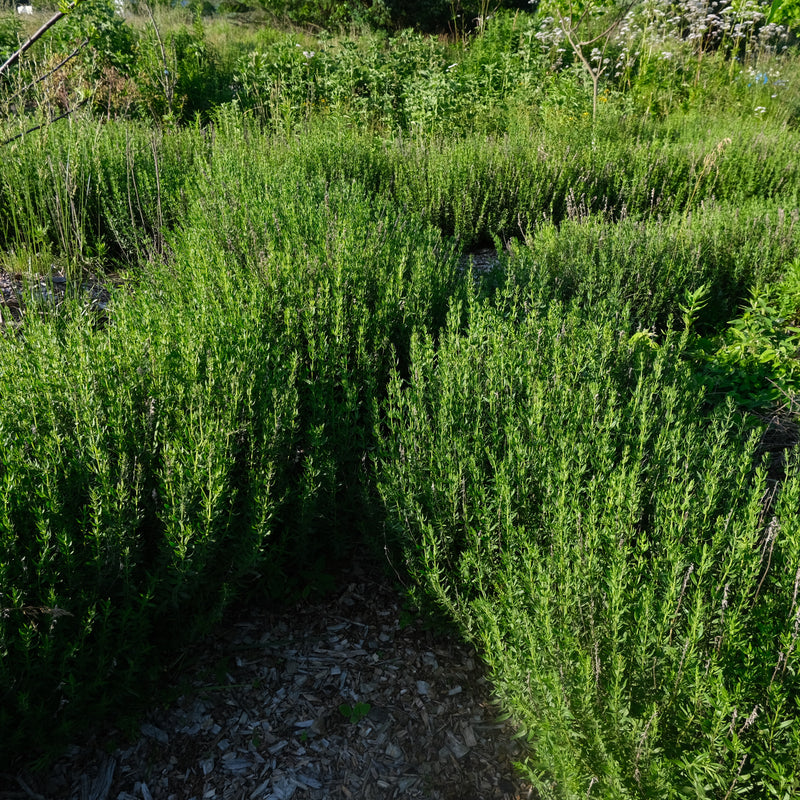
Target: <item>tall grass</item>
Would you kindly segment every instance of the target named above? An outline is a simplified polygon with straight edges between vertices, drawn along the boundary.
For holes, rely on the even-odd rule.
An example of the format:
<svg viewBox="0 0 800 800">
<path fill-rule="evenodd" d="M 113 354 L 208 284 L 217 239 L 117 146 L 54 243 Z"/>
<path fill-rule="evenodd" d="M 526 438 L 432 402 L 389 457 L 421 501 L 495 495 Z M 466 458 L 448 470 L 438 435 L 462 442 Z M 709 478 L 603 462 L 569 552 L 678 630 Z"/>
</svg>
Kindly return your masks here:
<svg viewBox="0 0 800 800">
<path fill-rule="evenodd" d="M 110 262 L 120 265 L 137 264 L 141 255 L 160 251 L 164 233 L 182 219 L 185 208 L 185 180 L 203 151 L 203 139 L 197 130 L 188 130 L 172 137 L 135 123 L 102 124 L 82 119 L 70 127 L 48 127 L 8 145 L 0 180 L 0 202 L 4 211 L 0 225 L 0 238 L 6 251 L 20 249 L 49 256 L 57 267 L 77 274 L 88 264 L 103 272 Z"/>
</svg>

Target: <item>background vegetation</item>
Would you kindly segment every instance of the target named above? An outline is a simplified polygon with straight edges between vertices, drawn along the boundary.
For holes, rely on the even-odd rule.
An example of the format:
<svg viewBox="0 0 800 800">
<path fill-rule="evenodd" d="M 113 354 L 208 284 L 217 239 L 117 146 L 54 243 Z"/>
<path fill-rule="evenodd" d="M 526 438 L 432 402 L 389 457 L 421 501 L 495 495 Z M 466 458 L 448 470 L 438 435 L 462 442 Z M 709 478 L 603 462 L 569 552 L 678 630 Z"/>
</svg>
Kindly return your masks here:
<svg viewBox="0 0 800 800">
<path fill-rule="evenodd" d="M 455 624 L 485 659 L 501 702 L 529 744 L 521 768 L 545 797 L 794 797 L 800 792 L 797 641 L 800 630 L 800 476 L 793 451 L 798 380 L 800 87 L 792 5 L 643 2 L 619 7 L 480 3 L 314 2 L 133 7 L 123 15 L 98 0 L 84 0 L 3 71 L 0 249 L 4 296 L 0 309 L 0 756 L 8 766 L 50 758 L 83 727 L 146 702 L 175 651 L 213 626 L 234 599 L 277 601 L 314 591 L 358 549 L 390 561 L 420 611 Z M 0 18 L 0 46 L 9 56 L 53 11 Z M 497 264 L 486 273 L 472 268 L 471 251 L 495 247 Z"/>
</svg>

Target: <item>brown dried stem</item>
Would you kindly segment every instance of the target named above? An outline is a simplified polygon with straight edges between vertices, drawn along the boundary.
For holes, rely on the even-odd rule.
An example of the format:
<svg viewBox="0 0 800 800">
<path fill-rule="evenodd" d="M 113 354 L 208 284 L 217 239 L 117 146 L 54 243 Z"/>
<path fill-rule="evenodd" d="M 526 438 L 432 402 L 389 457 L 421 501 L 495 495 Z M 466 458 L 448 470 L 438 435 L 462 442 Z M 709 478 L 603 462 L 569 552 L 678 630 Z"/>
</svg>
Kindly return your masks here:
<svg viewBox="0 0 800 800">
<path fill-rule="evenodd" d="M 81 0 L 74 0 L 63 10 L 59 10 L 20 46 L 0 67 L 0 76 L 11 66 L 18 61 L 21 56 L 52 27 L 62 18 L 68 14 L 77 4 Z"/>
</svg>

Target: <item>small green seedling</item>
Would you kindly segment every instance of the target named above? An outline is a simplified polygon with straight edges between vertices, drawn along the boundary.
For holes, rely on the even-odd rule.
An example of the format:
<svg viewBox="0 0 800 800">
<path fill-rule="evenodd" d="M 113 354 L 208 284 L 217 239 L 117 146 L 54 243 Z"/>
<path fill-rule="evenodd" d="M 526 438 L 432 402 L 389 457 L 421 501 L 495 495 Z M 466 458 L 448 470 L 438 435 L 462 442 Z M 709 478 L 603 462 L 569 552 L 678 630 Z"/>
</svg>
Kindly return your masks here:
<svg viewBox="0 0 800 800">
<path fill-rule="evenodd" d="M 368 703 L 359 702 L 352 706 L 346 703 L 341 704 L 338 708 L 339 712 L 351 723 L 355 724 L 367 716 L 371 709 L 371 705 Z"/>
</svg>

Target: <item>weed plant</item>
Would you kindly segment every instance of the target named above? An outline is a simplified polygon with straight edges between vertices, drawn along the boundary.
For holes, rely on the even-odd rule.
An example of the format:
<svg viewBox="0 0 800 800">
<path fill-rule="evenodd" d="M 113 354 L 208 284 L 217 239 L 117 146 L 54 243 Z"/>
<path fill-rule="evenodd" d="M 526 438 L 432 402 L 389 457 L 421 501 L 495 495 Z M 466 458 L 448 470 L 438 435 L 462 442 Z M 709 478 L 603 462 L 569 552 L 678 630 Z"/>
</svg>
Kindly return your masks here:
<svg viewBox="0 0 800 800">
<path fill-rule="evenodd" d="M 798 277 L 800 262 L 796 259 L 789 264 L 780 280 L 776 282 L 761 281 L 754 285 L 739 315 L 730 320 L 725 330 L 715 336 L 698 338 L 695 353 L 703 380 L 713 394 L 723 394 L 733 397 L 740 406 L 762 408 L 790 400 L 797 395 L 800 377 L 797 358 L 800 342 L 797 320 L 800 298 L 798 294 Z M 697 289 L 697 302 L 708 303 L 709 287 L 704 284 Z"/>
</svg>

